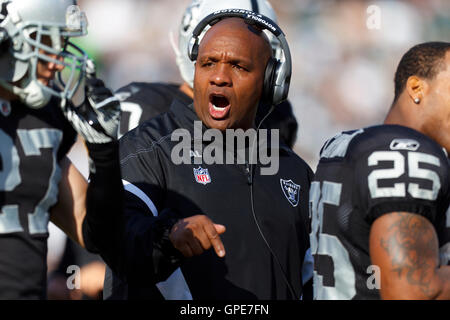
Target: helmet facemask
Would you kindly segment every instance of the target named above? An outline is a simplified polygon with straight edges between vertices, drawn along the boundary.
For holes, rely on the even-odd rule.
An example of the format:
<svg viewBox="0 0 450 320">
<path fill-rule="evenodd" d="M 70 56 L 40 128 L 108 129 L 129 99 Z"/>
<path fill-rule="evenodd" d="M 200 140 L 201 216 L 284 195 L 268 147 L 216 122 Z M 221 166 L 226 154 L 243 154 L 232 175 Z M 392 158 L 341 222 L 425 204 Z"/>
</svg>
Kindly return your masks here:
<svg viewBox="0 0 450 320">
<path fill-rule="evenodd" d="M 16 94 L 26 104 L 32 108 L 40 108 L 46 105 L 52 96 L 58 97 L 64 101 L 71 99 L 84 79 L 87 58 L 87 54 L 81 49 L 69 41 L 69 37 L 79 37 L 87 34 L 87 21 L 85 16 L 76 5 L 68 6 L 64 17 L 58 21 L 38 21 L 21 19 L 13 3 L 8 5 L 8 15 L 3 23 L 11 39 L 11 45 L 9 49 L 9 53 L 13 60 L 14 72 L 9 78 L 2 76 L 0 82 L 2 86 Z M 38 80 L 38 63 L 52 63 L 59 67 L 53 68 L 61 71 L 57 71 L 53 78 L 49 79 L 49 83 L 43 83 Z"/>
</svg>

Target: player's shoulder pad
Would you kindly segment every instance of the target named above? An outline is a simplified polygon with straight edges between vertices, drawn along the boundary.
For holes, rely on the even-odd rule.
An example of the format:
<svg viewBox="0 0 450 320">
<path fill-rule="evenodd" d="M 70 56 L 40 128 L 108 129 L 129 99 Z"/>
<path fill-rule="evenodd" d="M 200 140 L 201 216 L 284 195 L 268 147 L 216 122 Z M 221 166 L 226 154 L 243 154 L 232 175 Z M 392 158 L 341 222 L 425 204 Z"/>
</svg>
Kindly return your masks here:
<svg viewBox="0 0 450 320">
<path fill-rule="evenodd" d="M 358 159 L 367 152 L 380 151 L 415 151 L 432 154 L 441 157 L 446 157 L 445 150 L 434 141 L 428 137 L 417 131 L 407 127 L 396 125 L 378 125 L 356 130 L 343 132 L 328 140 L 322 148 L 321 153 L 321 160 L 326 159 L 335 159 L 337 158 L 351 160 Z"/>
<path fill-rule="evenodd" d="M 178 85 L 170 83 L 148 82 L 132 82 L 116 90 L 115 94 L 119 99 L 121 101 L 127 101 L 131 97 L 133 97 L 137 95 L 151 98 L 152 95 L 171 94 L 178 92 Z"/>
<path fill-rule="evenodd" d="M 344 131 L 327 140 L 320 150 L 320 156 L 321 160 L 328 159 L 342 158 L 346 157 L 347 153 L 348 153 L 349 145 L 356 136 L 362 134 L 364 131 L 364 129 L 360 129 L 358 130 Z"/>
<path fill-rule="evenodd" d="M 431 154 L 442 159 L 448 159 L 444 149 L 436 142 L 427 136 L 413 129 L 407 127 L 396 125 L 380 125 L 378 126 L 369 127 L 364 129 L 364 133 L 360 136 L 355 138 L 351 144 L 349 150 L 353 157 L 357 157 L 368 152 L 380 151 L 420 152 L 423 153 Z"/>
</svg>

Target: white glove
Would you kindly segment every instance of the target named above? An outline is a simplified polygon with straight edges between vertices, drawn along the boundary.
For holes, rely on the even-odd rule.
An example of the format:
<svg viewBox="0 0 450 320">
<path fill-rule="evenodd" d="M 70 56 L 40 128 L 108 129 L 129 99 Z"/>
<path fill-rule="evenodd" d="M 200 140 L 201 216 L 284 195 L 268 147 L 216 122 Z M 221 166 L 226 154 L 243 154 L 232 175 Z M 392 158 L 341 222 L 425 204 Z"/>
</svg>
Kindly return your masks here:
<svg viewBox="0 0 450 320">
<path fill-rule="evenodd" d="M 78 133 L 88 142 L 94 144 L 99 144 L 111 142 L 117 140 L 120 117 L 120 102 L 104 84 L 102 80 L 96 78 L 95 71 L 95 66 L 92 60 L 88 60 L 86 69 L 85 92 L 85 100 L 81 106 L 76 108 L 62 100 L 61 106 L 66 117 Z"/>
</svg>

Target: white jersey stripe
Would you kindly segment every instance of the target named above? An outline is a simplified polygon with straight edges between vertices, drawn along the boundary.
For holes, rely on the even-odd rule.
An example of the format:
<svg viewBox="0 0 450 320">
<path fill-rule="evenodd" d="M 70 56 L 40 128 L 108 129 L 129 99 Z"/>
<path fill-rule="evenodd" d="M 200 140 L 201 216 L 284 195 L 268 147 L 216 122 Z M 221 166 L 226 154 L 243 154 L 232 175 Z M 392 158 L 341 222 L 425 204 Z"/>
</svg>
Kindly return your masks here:
<svg viewBox="0 0 450 320">
<path fill-rule="evenodd" d="M 158 215 L 158 211 L 156 207 L 150 198 L 140 189 L 136 186 L 129 182 L 125 180 L 122 180 L 124 187 L 125 190 L 133 194 L 143 201 L 147 206 L 155 217 Z"/>
</svg>

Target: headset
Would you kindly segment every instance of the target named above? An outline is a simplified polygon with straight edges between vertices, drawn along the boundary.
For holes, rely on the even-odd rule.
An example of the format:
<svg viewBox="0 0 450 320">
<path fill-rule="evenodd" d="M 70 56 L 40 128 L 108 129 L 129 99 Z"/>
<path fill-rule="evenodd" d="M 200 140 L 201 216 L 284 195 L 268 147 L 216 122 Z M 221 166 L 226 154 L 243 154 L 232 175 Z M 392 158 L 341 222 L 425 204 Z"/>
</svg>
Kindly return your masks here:
<svg viewBox="0 0 450 320">
<path fill-rule="evenodd" d="M 289 47 L 283 32 L 274 21 L 265 16 L 255 12 L 243 9 L 223 9 L 215 12 L 205 17 L 196 27 L 193 31 L 192 37 L 188 49 L 188 55 L 192 62 L 197 60 L 199 48 L 200 36 L 205 28 L 213 25 L 222 19 L 229 17 L 237 17 L 241 18 L 250 25 L 255 25 L 264 30 L 268 30 L 277 38 L 281 45 L 284 59 L 276 59 L 272 57 L 268 61 L 265 72 L 263 90 L 263 97 L 270 105 L 275 106 L 287 99 L 290 84 L 292 69 L 292 62 Z"/>
<path fill-rule="evenodd" d="M 226 9 L 217 11 L 205 17 L 194 29 L 188 50 L 188 55 L 191 61 L 196 61 L 198 56 L 200 37 L 204 29 L 208 26 L 212 26 L 222 19 L 229 17 L 238 17 L 243 19 L 246 23 L 257 26 L 263 30 L 267 30 L 274 34 L 281 44 L 284 59 L 279 60 L 271 57 L 268 62 L 265 70 L 263 90 L 263 98 L 271 104 L 271 109 L 262 120 L 258 126 L 257 131 L 262 123 L 269 115 L 275 106 L 287 99 L 292 71 L 292 64 L 290 51 L 283 31 L 279 28 L 275 22 L 263 15 L 252 11 L 241 9 Z M 253 218 L 260 234 L 265 244 L 279 266 L 281 270 L 283 278 L 293 297 L 298 300 L 299 298 L 296 294 L 294 288 L 287 278 L 286 273 L 280 261 L 268 242 L 258 222 L 254 202 L 253 181 L 254 183 L 254 169 L 253 164 L 250 164 L 250 174 L 248 183 L 250 188 L 250 199 Z M 255 140 L 252 145 L 255 146 Z"/>
</svg>

